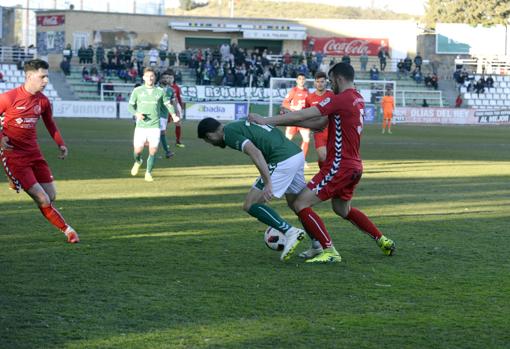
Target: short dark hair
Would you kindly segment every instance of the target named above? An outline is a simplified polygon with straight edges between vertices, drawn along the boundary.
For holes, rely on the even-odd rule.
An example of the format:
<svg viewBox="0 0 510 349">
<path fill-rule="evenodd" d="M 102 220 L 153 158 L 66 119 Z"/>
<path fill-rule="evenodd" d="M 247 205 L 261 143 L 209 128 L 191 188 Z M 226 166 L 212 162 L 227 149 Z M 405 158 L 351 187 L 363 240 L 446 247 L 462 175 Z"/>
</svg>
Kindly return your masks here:
<svg viewBox="0 0 510 349">
<path fill-rule="evenodd" d="M 207 133 L 215 132 L 221 125 L 221 123 L 217 120 L 213 118 L 208 117 L 200 121 L 197 128 L 198 138 L 203 139 L 205 138 Z"/>
<path fill-rule="evenodd" d="M 350 64 L 341 62 L 339 62 L 329 69 L 328 75 L 335 77 L 341 76 L 345 78 L 346 80 L 350 81 L 354 81 L 354 77 L 355 73 L 353 68 Z"/>
<path fill-rule="evenodd" d="M 327 74 L 322 71 L 318 71 L 317 73 L 316 71 L 315 77 L 314 75 L 315 80 L 323 78 L 327 80 Z"/>
<path fill-rule="evenodd" d="M 161 73 L 161 76 L 165 75 L 174 76 L 175 76 L 175 72 L 171 69 L 166 69 L 168 70 L 163 71 L 163 73 Z"/>
<path fill-rule="evenodd" d="M 300 72 L 298 73 L 297 74 L 296 78 L 300 76 L 306 77 L 306 75 L 304 73 Z"/>
<path fill-rule="evenodd" d="M 42 68 L 43 69 L 47 69 L 49 68 L 49 64 L 45 61 L 41 59 L 34 59 L 27 61 L 24 65 L 24 71 L 25 73 L 29 71 L 36 71 Z"/>
</svg>

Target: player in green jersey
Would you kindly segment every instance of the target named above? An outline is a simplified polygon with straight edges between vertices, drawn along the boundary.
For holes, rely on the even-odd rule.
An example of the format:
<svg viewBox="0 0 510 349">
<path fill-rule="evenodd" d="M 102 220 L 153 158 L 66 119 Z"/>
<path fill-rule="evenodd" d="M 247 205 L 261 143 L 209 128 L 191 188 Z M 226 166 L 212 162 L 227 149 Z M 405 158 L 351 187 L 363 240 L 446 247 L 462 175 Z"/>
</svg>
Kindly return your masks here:
<svg viewBox="0 0 510 349">
<path fill-rule="evenodd" d="M 228 147 L 245 153 L 250 157 L 260 173 L 260 177 L 255 181 L 246 198 L 243 207 L 246 212 L 260 221 L 282 232 L 288 238 L 281 255 L 281 260 L 285 261 L 289 259 L 304 236 L 304 231 L 291 225 L 265 203 L 274 197 L 279 198 L 285 195 L 290 208 L 297 196 L 306 185 L 304 178 L 304 158 L 303 153 L 297 145 L 287 139 L 279 129 L 242 121 L 238 121 L 223 125 L 214 118 L 205 118 L 198 124 L 198 137 L 210 144 L 223 148 Z"/>
<path fill-rule="evenodd" d="M 166 93 L 162 88 L 155 86 L 156 76 L 154 69 L 150 68 L 145 68 L 143 77 L 144 85 L 135 88 L 131 95 L 128 106 L 128 111 L 136 116 L 136 124 L 134 136 L 134 154 L 135 162 L 131 170 L 131 175 L 136 176 L 143 161 L 141 154 L 147 141 L 149 145 L 149 154 L 145 176 L 145 180 L 149 182 L 153 182 L 152 171 L 154 165 L 156 152 L 157 152 L 160 140 L 160 120 L 162 107 L 164 108 L 171 114 L 173 119 L 178 121 L 179 119 Z"/>
<path fill-rule="evenodd" d="M 176 98 L 174 91 L 171 85 L 172 80 L 170 77 L 174 73 L 170 70 L 165 70 L 161 75 L 159 81 L 159 86 L 164 90 L 172 104 L 177 115 L 181 117 Z M 167 110 L 164 106 L 161 111 L 160 126 L 160 142 L 165 152 L 166 158 L 171 158 L 174 154 L 169 148 L 166 137 L 166 131 L 169 120 Z M 180 120 L 175 123 L 180 125 Z"/>
</svg>

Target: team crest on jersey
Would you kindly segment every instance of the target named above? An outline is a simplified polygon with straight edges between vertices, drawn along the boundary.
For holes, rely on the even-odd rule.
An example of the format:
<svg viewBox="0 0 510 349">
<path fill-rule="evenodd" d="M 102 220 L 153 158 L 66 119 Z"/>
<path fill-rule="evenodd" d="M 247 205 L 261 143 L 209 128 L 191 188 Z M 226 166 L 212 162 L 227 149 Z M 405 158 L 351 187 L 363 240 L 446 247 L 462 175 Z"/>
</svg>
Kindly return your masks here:
<svg viewBox="0 0 510 349">
<path fill-rule="evenodd" d="M 33 109 L 34 113 L 34 114 L 38 115 L 40 114 L 42 109 L 40 105 L 35 105 Z"/>
<path fill-rule="evenodd" d="M 331 99 L 332 98 L 328 97 L 323 100 L 324 101 L 319 102 L 319 105 L 322 107 L 326 106 L 331 100 Z"/>
</svg>

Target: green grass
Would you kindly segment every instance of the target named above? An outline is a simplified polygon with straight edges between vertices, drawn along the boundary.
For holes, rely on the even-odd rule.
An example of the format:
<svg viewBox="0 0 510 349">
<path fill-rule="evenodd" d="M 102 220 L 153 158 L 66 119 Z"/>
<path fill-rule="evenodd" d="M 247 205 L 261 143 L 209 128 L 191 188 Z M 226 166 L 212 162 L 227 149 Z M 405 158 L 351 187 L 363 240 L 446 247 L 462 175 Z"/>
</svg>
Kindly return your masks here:
<svg viewBox="0 0 510 349">
<path fill-rule="evenodd" d="M 381 135 L 375 126 L 366 126 L 363 144 L 365 171 L 353 204 L 367 213 L 386 235 L 397 241 L 398 253 L 390 258 L 383 256 L 376 244 L 348 223 L 333 215 L 327 203 L 317 206 L 343 258 L 342 264 L 309 266 L 296 258 L 287 263 L 279 262 L 279 255 L 263 246 L 262 234 L 265 227 L 241 211 L 242 200 L 257 173 L 247 156 L 235 151 L 213 148 L 196 138 L 195 123 L 187 122 L 184 132 L 186 149 L 177 149 L 174 160 L 157 160 L 154 184 L 130 177 L 132 125 L 126 120 L 57 120 L 71 151 L 65 162 L 56 159 L 56 149 L 44 130 L 40 130 L 42 148 L 54 172 L 58 189 L 57 207 L 82 236 L 80 245 L 65 245 L 63 236 L 45 221 L 27 195 L 10 192 L 2 175 L 0 186 L 0 348 L 387 348 L 506 348 L 510 342 L 509 262 L 510 214 L 510 127 L 487 127 L 395 126 L 393 135 Z M 273 202 L 274 207 L 291 222 L 298 223 L 281 200 Z M 316 169 L 313 150 L 308 158 L 313 167 L 305 172 L 309 179 Z"/>
</svg>

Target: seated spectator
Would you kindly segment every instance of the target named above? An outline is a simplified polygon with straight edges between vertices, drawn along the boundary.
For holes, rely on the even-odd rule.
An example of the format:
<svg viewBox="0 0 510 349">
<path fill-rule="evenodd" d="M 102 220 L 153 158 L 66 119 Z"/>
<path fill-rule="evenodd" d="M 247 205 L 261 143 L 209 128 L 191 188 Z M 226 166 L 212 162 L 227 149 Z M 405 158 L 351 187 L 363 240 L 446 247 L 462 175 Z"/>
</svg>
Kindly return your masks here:
<svg viewBox="0 0 510 349">
<path fill-rule="evenodd" d="M 412 65 L 412 61 L 408 54 L 404 60 L 404 66 L 408 73 L 412 72 L 411 71 Z"/>
<path fill-rule="evenodd" d="M 494 81 L 491 75 L 489 75 L 486 80 L 485 83 L 487 88 L 490 89 L 488 88 L 493 88 L 494 86 Z"/>
<path fill-rule="evenodd" d="M 474 85 L 473 81 L 469 81 L 466 88 L 467 90 L 467 92 L 469 92 L 473 90 L 474 92 L 475 88 L 475 83 Z"/>
<path fill-rule="evenodd" d="M 477 94 L 478 95 L 485 92 L 485 81 L 482 76 L 476 83 L 474 87 L 475 91 Z"/>
<path fill-rule="evenodd" d="M 455 106 L 456 108 L 460 108 L 461 107 L 463 102 L 462 96 L 463 95 L 459 94 L 456 99 L 455 102 Z"/>
<path fill-rule="evenodd" d="M 403 60 L 401 59 L 397 64 L 397 78 L 400 79 L 401 79 L 402 76 L 407 76 L 407 70 L 405 69 L 405 65 Z"/>
<path fill-rule="evenodd" d="M 426 87 L 432 87 L 432 76 L 429 72 L 425 77 L 424 79 L 424 83 Z"/>
<path fill-rule="evenodd" d="M 329 70 L 330 67 L 329 67 L 328 63 L 324 60 L 323 60 L 319 67 L 319 71 L 323 72 L 327 74 Z"/>
<path fill-rule="evenodd" d="M 121 94 L 119 92 L 116 96 L 115 100 L 117 101 L 115 102 L 121 102 L 126 101 L 125 97 Z"/>
<path fill-rule="evenodd" d="M 370 70 L 370 79 L 373 80 L 379 80 L 379 71 L 375 65 L 374 64 Z"/>
<path fill-rule="evenodd" d="M 417 84 L 421 84 L 423 81 L 423 75 L 420 68 L 415 68 L 415 69 L 412 73 L 412 77 L 415 81 Z"/>
<path fill-rule="evenodd" d="M 132 66 L 128 71 L 128 76 L 130 81 L 135 82 L 137 78 L 138 74 L 138 72 L 135 66 Z"/>
<path fill-rule="evenodd" d="M 428 103 L 427 103 L 426 99 L 423 99 L 423 102 L 421 106 L 424 107 L 429 107 Z"/>
<path fill-rule="evenodd" d="M 90 79 L 90 75 L 89 71 L 86 66 L 83 66 L 82 71 L 82 77 L 83 81 L 89 81 Z"/>
<path fill-rule="evenodd" d="M 432 88 L 435 88 L 433 89 L 438 90 L 438 76 L 436 74 L 432 74 L 431 80 L 431 84 Z"/>
<path fill-rule="evenodd" d="M 0 71 L 0 82 L 5 82 L 3 73 Z"/>
</svg>

